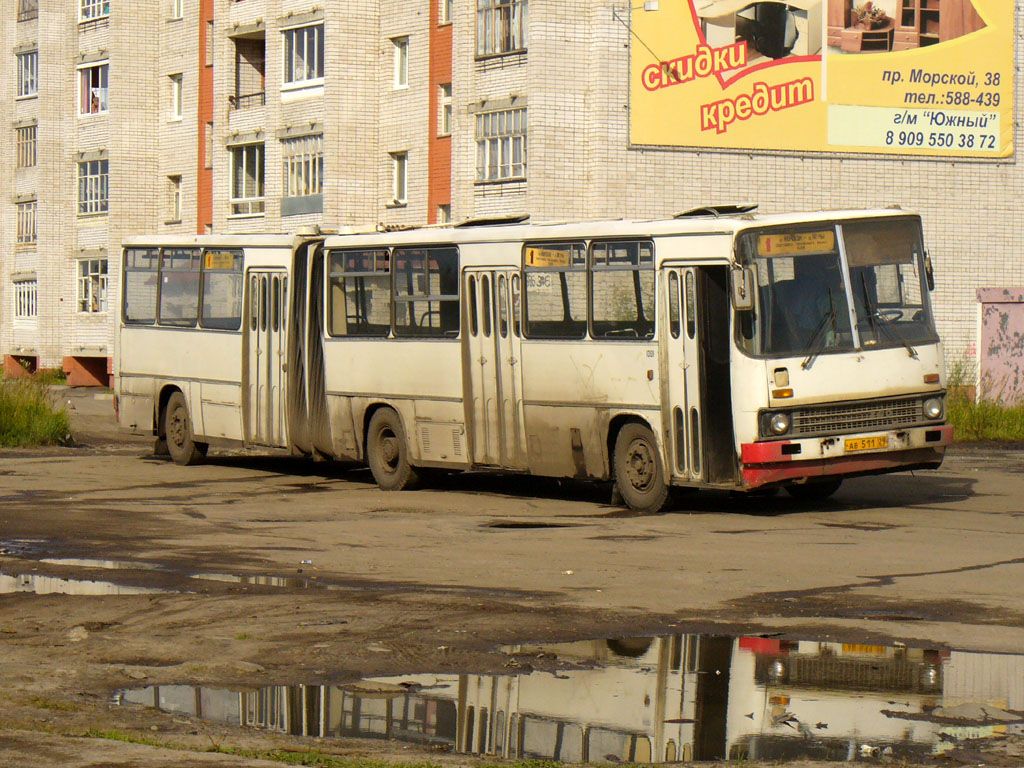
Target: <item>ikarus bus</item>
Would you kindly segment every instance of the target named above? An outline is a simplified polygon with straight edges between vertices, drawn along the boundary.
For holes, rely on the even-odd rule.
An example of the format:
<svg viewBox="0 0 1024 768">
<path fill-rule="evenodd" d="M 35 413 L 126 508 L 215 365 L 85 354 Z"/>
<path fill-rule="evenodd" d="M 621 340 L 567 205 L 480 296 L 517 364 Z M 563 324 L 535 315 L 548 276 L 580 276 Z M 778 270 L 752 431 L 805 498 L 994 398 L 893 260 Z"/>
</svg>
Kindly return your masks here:
<svg viewBox="0 0 1024 768">
<path fill-rule="evenodd" d="M 769 215 L 704 209 L 671 219 L 538 224 L 496 223 L 310 237 L 205 235 L 185 238 L 140 238 L 124 243 L 121 318 L 118 334 L 117 385 L 120 422 L 129 429 L 152 434 L 179 464 L 200 461 L 210 444 L 272 446 L 315 457 L 366 462 L 383 490 L 411 489 L 433 470 L 494 470 L 541 476 L 613 480 L 627 505 L 640 513 L 660 510 L 672 486 L 766 493 L 782 488 L 801 500 L 825 498 L 849 476 L 938 467 L 952 435 L 945 422 L 943 358 L 929 296 L 934 283 L 918 216 L 896 209 Z"/>
</svg>

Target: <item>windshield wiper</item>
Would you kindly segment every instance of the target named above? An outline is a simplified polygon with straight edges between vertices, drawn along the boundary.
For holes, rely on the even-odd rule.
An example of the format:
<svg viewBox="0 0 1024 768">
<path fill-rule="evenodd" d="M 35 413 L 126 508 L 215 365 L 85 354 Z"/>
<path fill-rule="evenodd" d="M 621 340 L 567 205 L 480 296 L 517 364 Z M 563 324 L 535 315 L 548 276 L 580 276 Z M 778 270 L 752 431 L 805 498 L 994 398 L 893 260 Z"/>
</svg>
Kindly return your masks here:
<svg viewBox="0 0 1024 768">
<path fill-rule="evenodd" d="M 912 358 L 917 359 L 918 355 L 915 348 L 900 334 L 890 326 L 876 306 L 872 304 L 866 281 L 865 273 L 861 273 L 862 292 L 865 305 L 872 328 L 880 330 L 892 341 L 901 345 L 908 351 L 908 355 Z"/>
<path fill-rule="evenodd" d="M 835 333 L 836 311 L 832 296 L 832 292 L 830 288 L 828 291 L 829 305 L 828 311 L 823 315 L 809 341 L 809 354 L 801 363 L 801 369 L 809 369 L 824 347 L 826 337 L 825 332 L 830 322 Z"/>
</svg>

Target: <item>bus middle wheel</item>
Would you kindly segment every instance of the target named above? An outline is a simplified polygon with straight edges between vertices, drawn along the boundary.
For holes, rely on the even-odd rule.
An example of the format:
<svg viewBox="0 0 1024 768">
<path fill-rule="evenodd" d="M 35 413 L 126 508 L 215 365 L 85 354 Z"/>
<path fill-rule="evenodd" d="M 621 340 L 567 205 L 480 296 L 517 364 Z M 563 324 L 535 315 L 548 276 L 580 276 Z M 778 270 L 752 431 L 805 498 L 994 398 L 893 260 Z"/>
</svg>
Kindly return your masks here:
<svg viewBox="0 0 1024 768">
<path fill-rule="evenodd" d="M 201 463 L 206 455 L 208 447 L 206 443 L 195 442 L 187 403 L 181 391 L 175 391 L 169 398 L 164 413 L 164 423 L 163 427 L 167 450 L 174 462 L 180 465 L 193 465 Z"/>
<path fill-rule="evenodd" d="M 668 489 L 653 433 L 646 426 L 636 423 L 630 423 L 623 426 L 616 437 L 613 460 L 614 478 L 624 502 L 633 510 L 641 514 L 654 514 L 662 510 L 668 495 Z"/>
<path fill-rule="evenodd" d="M 405 433 L 398 414 L 390 408 L 382 408 L 373 415 L 370 421 L 367 438 L 367 460 L 374 479 L 381 489 L 387 491 L 398 491 L 416 488 L 420 479 L 416 470 L 409 462 L 409 451 Z"/>
</svg>

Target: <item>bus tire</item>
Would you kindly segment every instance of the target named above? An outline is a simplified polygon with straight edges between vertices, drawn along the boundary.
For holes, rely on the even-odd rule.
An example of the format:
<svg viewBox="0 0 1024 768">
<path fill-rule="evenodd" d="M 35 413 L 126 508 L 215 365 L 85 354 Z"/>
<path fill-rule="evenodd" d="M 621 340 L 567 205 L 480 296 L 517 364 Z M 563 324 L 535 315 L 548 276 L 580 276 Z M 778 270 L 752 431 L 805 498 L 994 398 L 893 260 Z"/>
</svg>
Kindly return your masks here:
<svg viewBox="0 0 1024 768">
<path fill-rule="evenodd" d="M 164 411 L 164 434 L 168 453 L 173 461 L 180 465 L 188 466 L 201 463 L 206 455 L 208 446 L 204 443 L 195 442 L 188 407 L 184 396 L 179 390 L 171 394 Z"/>
<path fill-rule="evenodd" d="M 613 461 L 615 481 L 623 500 L 628 507 L 640 514 L 655 514 L 662 509 L 667 499 L 669 490 L 661 463 L 654 434 L 645 426 L 637 423 L 628 423 L 623 426 L 616 437 Z"/>
<path fill-rule="evenodd" d="M 375 481 L 382 490 L 389 491 L 409 490 L 415 488 L 420 480 L 418 472 L 409 462 L 409 449 L 402 423 L 397 413 L 389 408 L 383 408 L 374 413 L 370 421 L 367 436 L 367 461 Z"/>
<path fill-rule="evenodd" d="M 818 481 L 812 481 L 802 484 L 792 484 L 785 486 L 787 492 L 794 500 L 811 502 L 824 500 L 830 497 L 839 489 L 843 481 L 841 477 Z"/>
</svg>

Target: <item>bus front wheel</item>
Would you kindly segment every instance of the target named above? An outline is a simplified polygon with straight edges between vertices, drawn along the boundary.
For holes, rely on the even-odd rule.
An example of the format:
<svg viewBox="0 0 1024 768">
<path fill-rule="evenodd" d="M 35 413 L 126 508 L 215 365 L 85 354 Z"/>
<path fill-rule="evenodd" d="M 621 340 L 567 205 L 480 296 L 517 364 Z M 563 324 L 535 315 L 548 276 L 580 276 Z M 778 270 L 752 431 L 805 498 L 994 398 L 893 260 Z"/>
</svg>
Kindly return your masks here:
<svg viewBox="0 0 1024 768">
<path fill-rule="evenodd" d="M 175 391 L 169 398 L 164 413 L 164 434 L 167 450 L 174 462 L 180 465 L 194 465 L 202 462 L 206 455 L 208 446 L 204 443 L 195 442 L 188 408 L 184 395 L 179 391 Z"/>
<path fill-rule="evenodd" d="M 397 491 L 415 488 L 419 481 L 419 476 L 416 470 L 409 462 L 409 451 L 405 433 L 398 414 L 390 408 L 384 408 L 375 412 L 370 421 L 367 439 L 367 460 L 372 474 L 379 487 L 386 491 Z"/>
<path fill-rule="evenodd" d="M 646 426 L 636 423 L 625 424 L 616 437 L 613 462 L 615 482 L 625 504 L 639 514 L 654 514 L 660 511 L 666 502 L 668 490 L 654 435 Z"/>
</svg>

